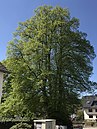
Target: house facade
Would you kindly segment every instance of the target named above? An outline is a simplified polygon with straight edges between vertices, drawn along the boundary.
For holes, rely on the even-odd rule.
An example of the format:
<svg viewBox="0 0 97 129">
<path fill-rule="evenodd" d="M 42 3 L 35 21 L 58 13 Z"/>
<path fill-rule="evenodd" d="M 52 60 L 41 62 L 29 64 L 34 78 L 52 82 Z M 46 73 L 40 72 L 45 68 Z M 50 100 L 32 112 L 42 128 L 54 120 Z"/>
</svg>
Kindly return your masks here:
<svg viewBox="0 0 97 129">
<path fill-rule="evenodd" d="M 97 120 L 97 95 L 93 96 L 85 96 L 83 100 L 84 100 L 83 108 L 84 114 L 84 120 L 95 121 Z"/>
<path fill-rule="evenodd" d="M 0 103 L 1 101 L 2 91 L 3 79 L 3 74 L 7 72 L 7 70 L 4 65 L 2 65 L 1 61 L 0 64 Z"/>
</svg>

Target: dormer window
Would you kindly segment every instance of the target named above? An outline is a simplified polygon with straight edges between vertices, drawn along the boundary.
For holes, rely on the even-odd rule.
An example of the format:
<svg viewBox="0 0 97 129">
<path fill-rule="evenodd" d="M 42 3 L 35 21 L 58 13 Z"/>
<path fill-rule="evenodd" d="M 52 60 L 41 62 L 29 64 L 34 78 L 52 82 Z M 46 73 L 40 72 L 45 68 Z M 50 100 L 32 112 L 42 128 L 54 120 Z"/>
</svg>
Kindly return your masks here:
<svg viewBox="0 0 97 129">
<path fill-rule="evenodd" d="M 85 102 L 88 104 L 90 104 L 90 101 Z"/>
<path fill-rule="evenodd" d="M 88 112 L 92 112 L 92 109 L 88 109 Z"/>
<path fill-rule="evenodd" d="M 93 101 L 92 106 L 97 106 L 97 101 Z"/>
</svg>

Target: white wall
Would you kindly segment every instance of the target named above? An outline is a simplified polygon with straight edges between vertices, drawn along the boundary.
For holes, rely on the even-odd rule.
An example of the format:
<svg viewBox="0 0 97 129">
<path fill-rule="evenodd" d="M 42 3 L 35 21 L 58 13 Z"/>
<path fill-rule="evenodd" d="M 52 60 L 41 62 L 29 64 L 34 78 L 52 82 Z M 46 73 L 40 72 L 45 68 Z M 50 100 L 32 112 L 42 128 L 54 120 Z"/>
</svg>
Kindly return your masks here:
<svg viewBox="0 0 97 129">
<path fill-rule="evenodd" d="M 94 118 L 89 118 L 89 117 L 88 113 L 87 115 L 88 109 L 85 109 L 84 112 L 84 120 L 93 120 L 97 119 L 96 117 L 97 115 L 95 112 L 95 109 L 91 109 L 94 111 L 93 112 L 92 111 L 90 115 L 94 116 L 92 117 Z"/>
<path fill-rule="evenodd" d="M 56 120 L 54 119 L 42 119 L 40 120 L 34 120 L 34 129 L 55 129 L 56 127 Z"/>
<path fill-rule="evenodd" d="M 89 117 L 87 113 L 86 114 L 86 110 L 84 110 L 84 118 L 85 120 L 90 118 Z"/>
<path fill-rule="evenodd" d="M 2 90 L 3 78 L 3 74 L 4 73 L 0 72 L 0 102 L 1 102 Z"/>
</svg>

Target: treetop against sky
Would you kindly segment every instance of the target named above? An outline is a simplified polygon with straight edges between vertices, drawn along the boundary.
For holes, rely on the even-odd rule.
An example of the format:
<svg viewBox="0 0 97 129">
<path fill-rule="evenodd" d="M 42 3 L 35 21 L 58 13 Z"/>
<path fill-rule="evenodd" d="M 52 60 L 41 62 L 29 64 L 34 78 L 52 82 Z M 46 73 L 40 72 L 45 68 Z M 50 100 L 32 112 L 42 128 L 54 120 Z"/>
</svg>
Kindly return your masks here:
<svg viewBox="0 0 97 129">
<path fill-rule="evenodd" d="M 69 9 L 70 13 L 71 13 L 71 17 L 77 17 L 80 21 L 80 27 L 79 29 L 84 32 L 87 33 L 88 37 L 87 37 L 90 41 L 93 46 L 96 53 L 97 55 L 97 43 L 96 45 L 97 38 L 96 33 L 97 35 L 97 24 L 96 26 L 97 21 L 96 14 L 97 10 L 96 6 L 97 4 L 97 0 L 92 1 L 92 0 L 73 0 L 75 1 L 69 0 L 60 0 L 62 1 L 56 0 L 48 0 L 50 1 L 44 0 L 29 0 L 29 3 L 28 0 L 10 0 L 8 1 L 4 0 L 0 2 L 0 39 L 0 51 L 1 55 L 0 57 L 0 61 L 4 60 L 6 57 L 7 44 L 11 39 L 12 41 L 13 33 L 15 31 L 18 25 L 18 23 L 24 21 L 28 19 L 34 15 L 34 10 L 39 6 L 43 5 L 60 6 L 64 8 L 64 7 Z M 97 58 L 95 58 L 95 60 L 93 62 L 94 69 L 93 71 L 94 75 L 90 78 L 95 81 L 96 81 L 97 77 Z"/>
</svg>

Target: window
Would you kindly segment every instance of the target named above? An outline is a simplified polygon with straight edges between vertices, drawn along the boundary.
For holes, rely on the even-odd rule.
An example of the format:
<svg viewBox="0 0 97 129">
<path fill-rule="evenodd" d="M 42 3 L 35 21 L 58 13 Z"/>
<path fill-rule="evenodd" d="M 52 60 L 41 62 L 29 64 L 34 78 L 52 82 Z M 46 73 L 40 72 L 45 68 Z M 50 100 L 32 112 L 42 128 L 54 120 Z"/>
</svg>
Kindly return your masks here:
<svg viewBox="0 0 97 129">
<path fill-rule="evenodd" d="M 88 104 L 90 104 L 90 101 L 85 102 Z"/>
<path fill-rule="evenodd" d="M 89 115 L 89 118 L 93 118 L 93 115 Z"/>
<path fill-rule="evenodd" d="M 97 116 L 96 117 L 97 119 Z"/>
<path fill-rule="evenodd" d="M 87 110 L 90 112 L 92 112 L 92 109 Z"/>
<path fill-rule="evenodd" d="M 97 101 L 93 101 L 92 106 L 97 106 Z"/>
<path fill-rule="evenodd" d="M 97 112 L 97 109 L 95 109 L 95 112 Z"/>
</svg>

